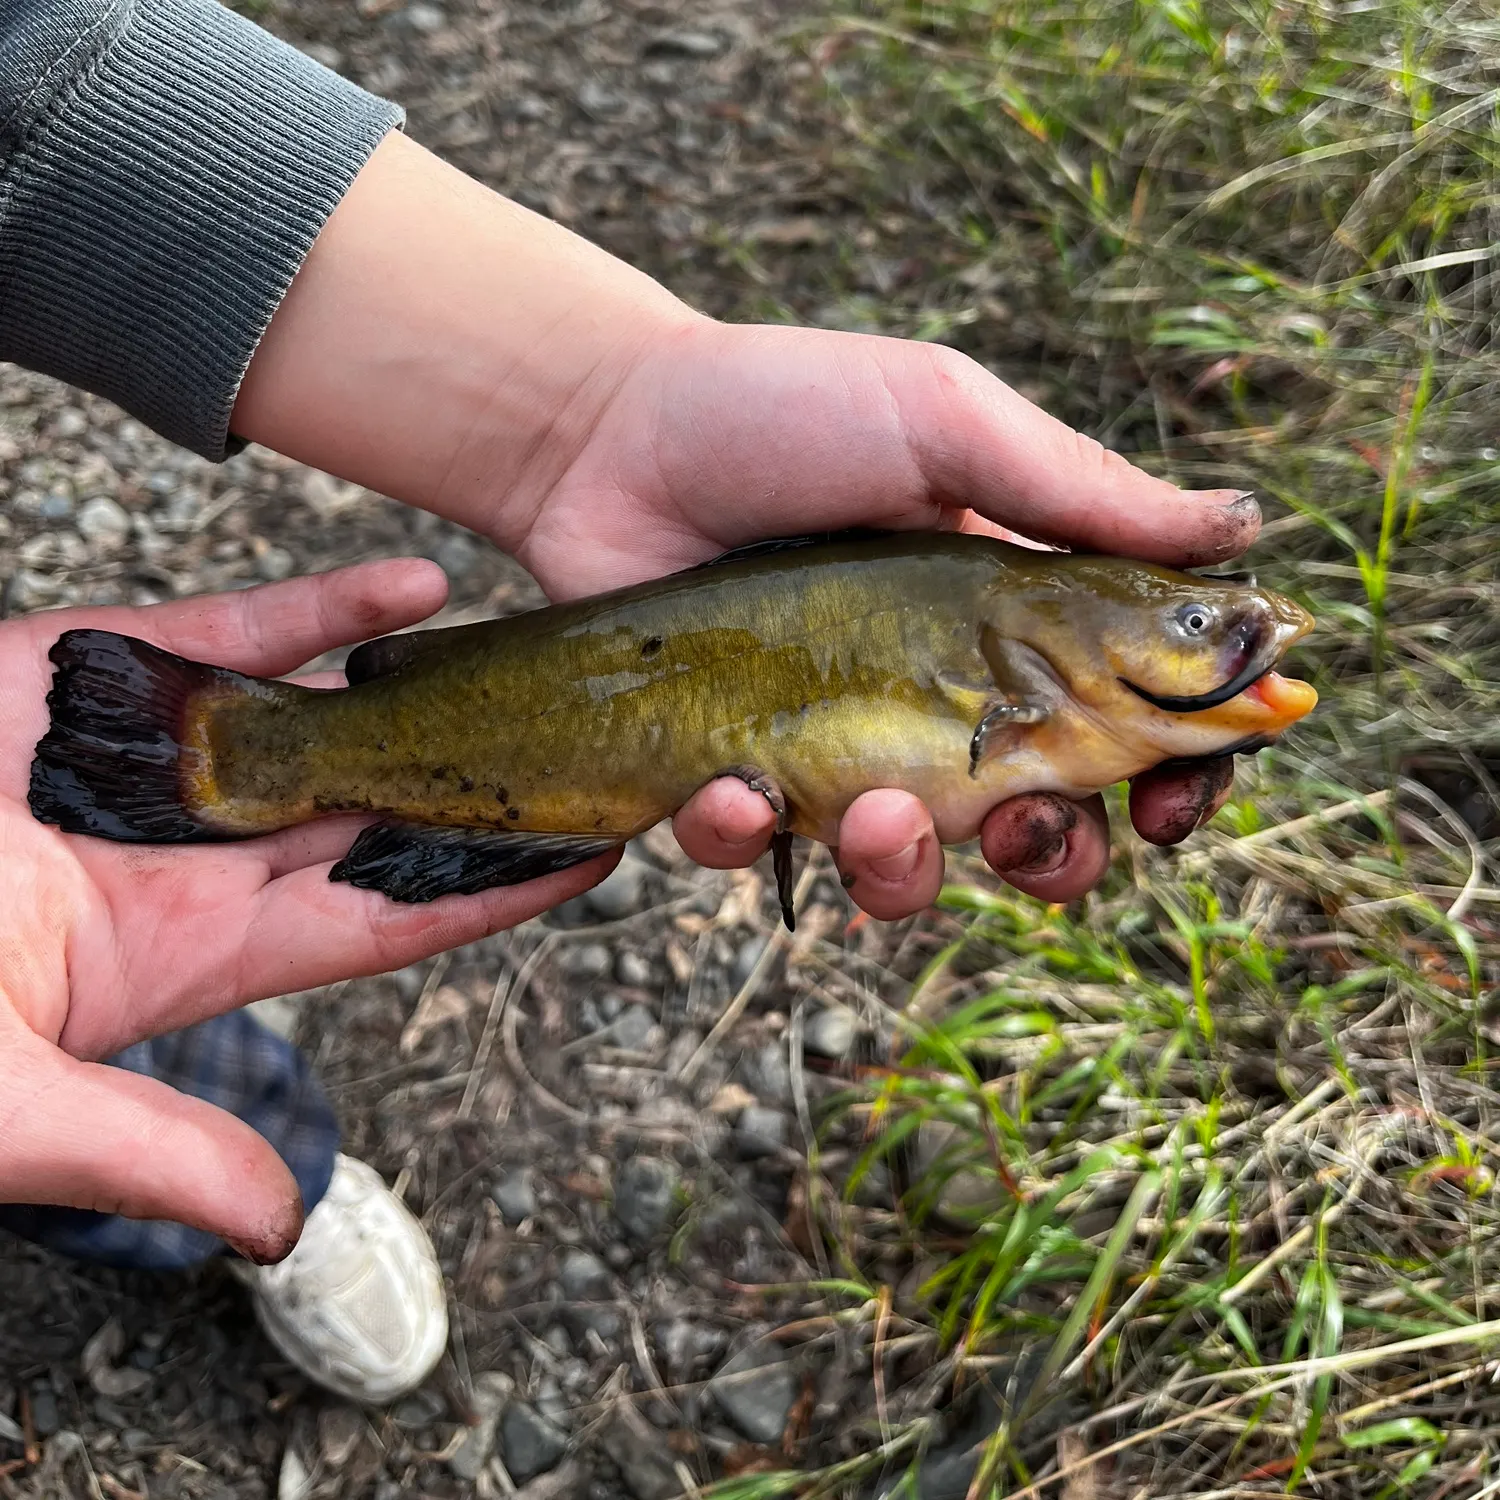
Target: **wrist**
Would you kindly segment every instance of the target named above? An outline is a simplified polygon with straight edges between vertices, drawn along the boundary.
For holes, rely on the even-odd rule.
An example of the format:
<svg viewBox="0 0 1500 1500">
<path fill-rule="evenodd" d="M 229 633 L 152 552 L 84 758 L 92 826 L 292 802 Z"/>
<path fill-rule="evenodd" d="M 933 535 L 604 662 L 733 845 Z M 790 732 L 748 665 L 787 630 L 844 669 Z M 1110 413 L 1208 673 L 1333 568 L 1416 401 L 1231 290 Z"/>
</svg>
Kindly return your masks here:
<svg viewBox="0 0 1500 1500">
<path fill-rule="evenodd" d="M 659 284 L 574 234 L 487 189 L 398 134 L 379 147 L 313 247 L 253 358 L 235 405 L 233 432 L 331 473 L 460 522 L 513 550 L 521 543 L 544 496 L 582 448 L 602 411 L 647 352 L 701 318 Z"/>
</svg>

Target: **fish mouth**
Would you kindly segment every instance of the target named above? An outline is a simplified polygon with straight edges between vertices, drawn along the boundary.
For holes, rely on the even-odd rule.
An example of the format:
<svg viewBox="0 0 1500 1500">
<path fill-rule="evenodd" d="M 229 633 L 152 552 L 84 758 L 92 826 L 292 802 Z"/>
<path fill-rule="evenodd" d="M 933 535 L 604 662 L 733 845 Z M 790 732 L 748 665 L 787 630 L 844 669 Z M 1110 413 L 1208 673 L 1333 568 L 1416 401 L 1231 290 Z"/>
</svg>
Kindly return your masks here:
<svg viewBox="0 0 1500 1500">
<path fill-rule="evenodd" d="M 1262 658 L 1251 661 L 1224 684 L 1203 694 L 1184 696 L 1155 694 L 1122 676 L 1118 679 L 1125 687 L 1150 704 L 1166 712 L 1186 714 L 1210 710 L 1231 700 L 1269 674 L 1276 661 Z"/>
</svg>

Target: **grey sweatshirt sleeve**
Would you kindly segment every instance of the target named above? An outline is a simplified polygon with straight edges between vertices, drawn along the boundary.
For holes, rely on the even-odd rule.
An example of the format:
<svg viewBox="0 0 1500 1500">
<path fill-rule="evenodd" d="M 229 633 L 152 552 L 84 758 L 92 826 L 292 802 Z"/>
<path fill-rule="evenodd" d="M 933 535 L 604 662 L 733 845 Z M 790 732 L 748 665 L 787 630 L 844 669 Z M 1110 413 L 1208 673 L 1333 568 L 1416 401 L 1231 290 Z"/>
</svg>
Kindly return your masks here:
<svg viewBox="0 0 1500 1500">
<path fill-rule="evenodd" d="M 354 86 L 213 0 L 0 0 L 0 357 L 107 397 L 174 442 L 217 461 L 239 446 L 229 434 L 229 418 L 242 378 L 262 334 L 320 230 L 381 139 L 404 122 L 400 109 Z"/>
</svg>

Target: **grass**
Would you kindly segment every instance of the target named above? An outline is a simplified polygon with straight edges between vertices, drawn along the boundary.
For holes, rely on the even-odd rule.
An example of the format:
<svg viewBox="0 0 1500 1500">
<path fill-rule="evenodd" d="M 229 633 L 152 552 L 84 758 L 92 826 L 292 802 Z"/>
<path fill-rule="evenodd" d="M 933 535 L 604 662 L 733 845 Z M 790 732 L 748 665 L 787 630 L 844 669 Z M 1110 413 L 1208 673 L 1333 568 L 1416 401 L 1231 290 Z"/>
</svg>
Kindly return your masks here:
<svg viewBox="0 0 1500 1500">
<path fill-rule="evenodd" d="M 870 222 L 925 273 L 859 316 L 897 333 L 950 340 L 1006 372 L 1055 413 L 1180 483 L 1256 489 L 1270 517 L 1253 566 L 1313 609 L 1321 628 L 1299 659 L 1323 695 L 1312 722 L 1242 771 L 1234 802 L 1178 851 L 1153 851 L 1122 831 L 1110 880 L 1088 901 L 1053 910 L 1001 890 L 980 868 L 955 864 L 927 965 L 893 1007 L 862 994 L 831 959 L 826 983 L 865 1005 L 886 1038 L 880 1055 L 829 1107 L 807 1189 L 828 1276 L 814 1298 L 849 1330 L 875 1378 L 875 1413 L 830 1462 L 744 1473 L 713 1490 L 718 1500 L 867 1494 L 876 1475 L 916 1496 L 922 1453 L 946 1442 L 945 1416 L 982 1403 L 971 1495 L 1163 1499 L 1271 1494 L 1450 1500 L 1500 1493 L 1500 1103 L 1494 1089 L 1500 1013 L 1500 797 L 1500 441 L 1495 332 L 1500 203 L 1500 14 L 1493 6 L 1398 0 L 1078 0 L 864 0 L 820 24 L 808 43 L 870 185 Z"/>
</svg>

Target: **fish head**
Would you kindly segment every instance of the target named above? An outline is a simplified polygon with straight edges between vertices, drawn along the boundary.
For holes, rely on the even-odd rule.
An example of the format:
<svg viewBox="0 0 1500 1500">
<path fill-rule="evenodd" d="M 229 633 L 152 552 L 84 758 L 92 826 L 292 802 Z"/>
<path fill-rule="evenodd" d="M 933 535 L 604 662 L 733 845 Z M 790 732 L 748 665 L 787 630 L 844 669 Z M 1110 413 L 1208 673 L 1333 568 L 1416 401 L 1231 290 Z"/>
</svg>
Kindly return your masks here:
<svg viewBox="0 0 1500 1500">
<path fill-rule="evenodd" d="M 1029 608 L 1030 644 L 1045 659 L 1070 696 L 1121 737 L 1137 741 L 1170 758 L 1222 755 L 1265 747 L 1314 708 L 1318 694 L 1310 684 L 1281 676 L 1274 669 L 1289 648 L 1314 629 L 1313 617 L 1292 599 L 1239 579 L 1197 576 L 1119 559 L 1069 557 L 1050 566 L 1052 588 L 1038 591 Z"/>
</svg>

